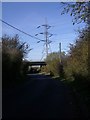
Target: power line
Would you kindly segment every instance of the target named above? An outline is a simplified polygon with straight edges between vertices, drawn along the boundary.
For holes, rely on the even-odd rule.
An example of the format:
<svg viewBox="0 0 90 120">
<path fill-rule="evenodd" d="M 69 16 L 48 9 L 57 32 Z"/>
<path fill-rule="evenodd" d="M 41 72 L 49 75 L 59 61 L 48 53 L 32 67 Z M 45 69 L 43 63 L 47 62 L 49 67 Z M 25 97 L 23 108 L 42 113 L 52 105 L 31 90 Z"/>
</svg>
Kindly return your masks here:
<svg viewBox="0 0 90 120">
<path fill-rule="evenodd" d="M 20 32 L 21 32 L 26 35 L 28 35 L 28 36 L 41 41 L 44 41 L 40 39 L 27 33 L 23 31 L 12 25 L 1 19 L 0 20 L 1 21 L 11 27 L 19 31 Z"/>
</svg>

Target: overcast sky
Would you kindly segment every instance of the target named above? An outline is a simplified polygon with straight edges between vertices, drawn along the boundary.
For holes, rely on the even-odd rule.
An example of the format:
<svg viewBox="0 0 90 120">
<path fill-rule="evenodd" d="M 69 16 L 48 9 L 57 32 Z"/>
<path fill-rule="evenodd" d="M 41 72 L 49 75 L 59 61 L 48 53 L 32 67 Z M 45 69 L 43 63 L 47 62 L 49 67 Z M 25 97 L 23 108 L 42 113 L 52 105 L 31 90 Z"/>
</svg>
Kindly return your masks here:
<svg viewBox="0 0 90 120">
<path fill-rule="evenodd" d="M 39 2 L 14 2 L 12 3 L 8 2 L 6 3 L 2 3 L 2 19 L 7 22 L 16 27 L 30 34 L 31 35 L 35 36 L 35 34 L 42 32 L 44 32 L 44 27 L 37 29 L 37 26 L 45 24 L 45 18 L 47 18 L 47 21 L 50 26 L 52 26 L 49 30 L 50 33 L 55 34 L 49 39 L 52 40 L 51 49 L 50 48 L 49 52 L 59 51 L 59 44 L 61 41 L 62 47 L 62 51 L 68 51 L 69 49 L 69 43 L 74 43 L 75 39 L 77 38 L 77 34 L 76 30 L 79 28 L 85 27 L 84 26 L 83 22 L 82 24 L 73 25 L 72 22 L 72 18 L 69 14 L 61 15 L 61 10 L 62 12 L 63 6 L 62 8 L 59 2 L 41 3 Z M 37 43 L 38 40 L 32 38 L 26 35 L 25 35 L 3 23 L 3 28 L 2 32 L 3 34 L 7 34 L 12 36 L 16 34 L 17 34 L 20 36 L 20 40 L 24 42 L 27 42 L 30 46 L 30 48 L 33 48 L 28 55 L 28 60 L 32 60 L 34 61 L 39 60 L 41 59 L 43 54 L 42 52 L 44 49 L 43 42 Z M 45 36 L 41 35 L 36 36 L 41 39 L 44 39 L 44 37 Z"/>
</svg>

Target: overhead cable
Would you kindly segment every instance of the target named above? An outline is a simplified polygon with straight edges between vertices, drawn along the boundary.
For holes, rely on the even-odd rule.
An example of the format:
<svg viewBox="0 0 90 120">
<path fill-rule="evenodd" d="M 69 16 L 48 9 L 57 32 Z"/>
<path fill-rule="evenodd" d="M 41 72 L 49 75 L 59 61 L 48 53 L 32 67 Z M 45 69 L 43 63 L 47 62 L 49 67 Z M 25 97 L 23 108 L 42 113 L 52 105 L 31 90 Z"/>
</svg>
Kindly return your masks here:
<svg viewBox="0 0 90 120">
<path fill-rule="evenodd" d="M 12 25 L 1 19 L 0 20 L 1 21 L 11 27 L 19 31 L 20 32 L 21 32 L 26 35 L 28 35 L 28 36 L 41 41 L 44 41 L 40 39 L 27 33 L 23 31 Z"/>
</svg>

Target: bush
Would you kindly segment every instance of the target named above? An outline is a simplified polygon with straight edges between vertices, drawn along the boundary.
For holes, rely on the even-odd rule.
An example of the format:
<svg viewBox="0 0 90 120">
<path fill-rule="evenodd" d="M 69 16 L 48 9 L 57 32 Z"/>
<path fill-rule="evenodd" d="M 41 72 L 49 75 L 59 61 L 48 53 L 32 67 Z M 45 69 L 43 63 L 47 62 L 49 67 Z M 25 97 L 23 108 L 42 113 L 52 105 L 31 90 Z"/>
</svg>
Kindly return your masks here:
<svg viewBox="0 0 90 120">
<path fill-rule="evenodd" d="M 60 63 L 59 53 L 57 52 L 52 52 L 54 53 L 50 53 L 45 60 L 47 64 L 47 66 L 42 67 L 41 71 L 46 72 L 51 74 L 52 77 L 53 75 L 56 76 L 60 76 L 62 79 L 64 75 L 63 67 L 63 63 L 64 62 Z M 61 54 L 62 59 L 64 59 L 65 55 L 65 54 L 63 51 Z"/>
<path fill-rule="evenodd" d="M 14 82 L 20 78 L 22 69 L 23 62 L 22 61 L 23 57 L 27 54 L 28 50 L 28 47 L 25 46 L 25 43 L 21 43 L 19 40 L 19 36 L 17 35 L 13 36 L 15 37 L 10 37 L 6 35 L 5 34 L 2 38 L 2 69 L 3 77 L 2 75 L 3 79 L 3 85 L 5 84 L 9 84 L 13 82 Z"/>
<path fill-rule="evenodd" d="M 70 50 L 68 56 L 66 64 L 64 67 L 64 71 L 65 71 L 66 78 L 70 78 L 71 77 L 72 79 L 76 79 L 78 76 L 79 78 L 80 79 L 79 75 L 80 76 L 82 76 L 81 79 L 86 77 L 86 79 L 89 75 L 88 68 L 88 41 L 89 39 L 87 34 L 90 34 L 85 31 L 87 30 L 83 30 L 80 34 L 79 37 L 78 41 L 77 39 L 75 45 L 71 44 L 70 46 Z"/>
</svg>

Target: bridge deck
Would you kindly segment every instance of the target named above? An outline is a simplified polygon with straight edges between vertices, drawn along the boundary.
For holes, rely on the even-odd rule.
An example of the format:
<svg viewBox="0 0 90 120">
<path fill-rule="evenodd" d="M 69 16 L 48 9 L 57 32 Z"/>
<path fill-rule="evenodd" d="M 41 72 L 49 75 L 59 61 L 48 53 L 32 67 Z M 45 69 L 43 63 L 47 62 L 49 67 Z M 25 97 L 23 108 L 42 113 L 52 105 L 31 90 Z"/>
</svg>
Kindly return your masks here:
<svg viewBox="0 0 90 120">
<path fill-rule="evenodd" d="M 31 62 L 27 62 L 28 64 L 32 66 L 33 65 L 46 65 L 46 62 L 42 61 L 35 61 Z"/>
</svg>

